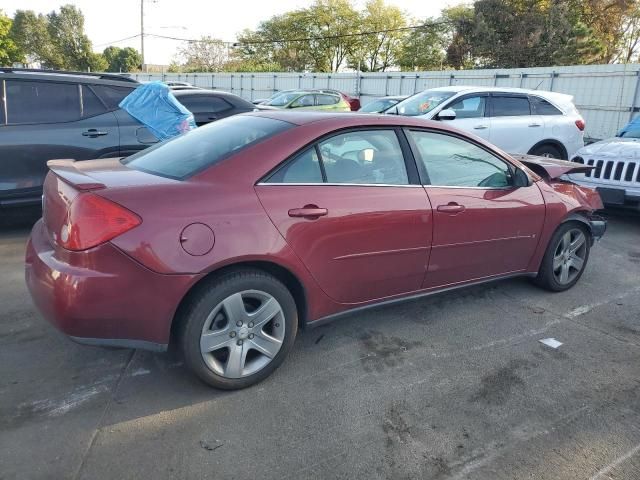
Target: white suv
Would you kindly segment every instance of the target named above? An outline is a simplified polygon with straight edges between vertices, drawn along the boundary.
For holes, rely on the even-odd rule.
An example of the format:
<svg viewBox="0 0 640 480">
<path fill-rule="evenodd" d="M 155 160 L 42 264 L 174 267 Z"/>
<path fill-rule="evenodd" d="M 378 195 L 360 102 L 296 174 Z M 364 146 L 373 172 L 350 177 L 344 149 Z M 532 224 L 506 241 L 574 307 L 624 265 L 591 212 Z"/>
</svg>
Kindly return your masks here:
<svg viewBox="0 0 640 480">
<path fill-rule="evenodd" d="M 420 116 L 426 119 L 439 120 L 475 134 L 504 150 L 510 153 L 530 154 L 563 159 L 570 159 L 578 149 L 584 146 L 583 140 L 585 123 L 574 104 L 572 96 L 554 92 L 509 88 L 457 86 L 430 89 L 414 95 L 399 103 L 387 113 L 411 116 Z"/>
</svg>

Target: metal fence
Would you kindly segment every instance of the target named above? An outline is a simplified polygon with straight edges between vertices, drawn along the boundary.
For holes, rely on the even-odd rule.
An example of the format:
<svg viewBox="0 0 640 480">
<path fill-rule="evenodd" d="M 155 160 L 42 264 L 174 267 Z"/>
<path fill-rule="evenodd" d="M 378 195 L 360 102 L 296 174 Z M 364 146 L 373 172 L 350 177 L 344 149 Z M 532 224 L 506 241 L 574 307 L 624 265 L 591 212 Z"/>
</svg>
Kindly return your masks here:
<svg viewBox="0 0 640 480">
<path fill-rule="evenodd" d="M 559 92 L 573 95 L 575 104 L 585 118 L 587 137 L 598 139 L 612 136 L 639 112 L 640 64 L 596 65 L 485 70 L 363 73 L 247 73 L 133 74 L 139 81 L 160 80 L 170 80 L 185 81 L 197 86 L 228 91 L 250 100 L 268 97 L 277 91 L 289 89 L 331 88 L 359 97 L 363 105 L 377 97 L 388 95 L 409 95 L 429 88 L 451 85 L 518 87 Z"/>
</svg>

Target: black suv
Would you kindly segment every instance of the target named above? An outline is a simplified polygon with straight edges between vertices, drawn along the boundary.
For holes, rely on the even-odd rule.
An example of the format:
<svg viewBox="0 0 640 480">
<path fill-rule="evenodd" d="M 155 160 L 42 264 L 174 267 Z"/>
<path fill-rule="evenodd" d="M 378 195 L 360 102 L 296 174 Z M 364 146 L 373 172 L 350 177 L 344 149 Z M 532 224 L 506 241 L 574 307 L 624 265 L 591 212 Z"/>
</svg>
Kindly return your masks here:
<svg viewBox="0 0 640 480">
<path fill-rule="evenodd" d="M 44 70 L 12 69 L 2 68 L 0 75 L 0 207 L 39 203 L 44 179 L 47 172 L 46 160 L 58 158 L 90 159 L 129 155 L 158 141 L 154 135 L 124 111 L 118 108 L 119 102 L 140 84 L 135 80 L 119 75 L 60 72 Z"/>
<path fill-rule="evenodd" d="M 22 69 L 0 68 L 0 207 L 39 204 L 42 192 L 42 185 L 47 172 L 46 160 L 69 158 L 80 160 L 127 156 L 158 142 L 157 138 L 145 127 L 118 106 L 122 99 L 141 84 L 125 75 Z M 235 114 L 273 107 L 257 107 L 238 96 L 230 93 L 189 87 L 187 89 L 173 92 L 177 99 L 192 111 L 198 126 Z"/>
</svg>

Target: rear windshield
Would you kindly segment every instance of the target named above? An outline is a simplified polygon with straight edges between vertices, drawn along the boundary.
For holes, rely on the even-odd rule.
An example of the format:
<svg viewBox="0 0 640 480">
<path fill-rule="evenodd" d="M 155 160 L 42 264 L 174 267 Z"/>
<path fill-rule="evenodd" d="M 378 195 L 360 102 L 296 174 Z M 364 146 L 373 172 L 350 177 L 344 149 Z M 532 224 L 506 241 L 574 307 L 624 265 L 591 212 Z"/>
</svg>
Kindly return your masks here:
<svg viewBox="0 0 640 480">
<path fill-rule="evenodd" d="M 263 117 L 243 116 L 230 117 L 214 122 L 184 134 L 165 141 L 121 160 L 123 164 L 135 169 L 165 177 L 176 179 L 184 179 L 201 171 L 240 151 L 245 148 L 294 126 L 287 122 Z"/>
</svg>

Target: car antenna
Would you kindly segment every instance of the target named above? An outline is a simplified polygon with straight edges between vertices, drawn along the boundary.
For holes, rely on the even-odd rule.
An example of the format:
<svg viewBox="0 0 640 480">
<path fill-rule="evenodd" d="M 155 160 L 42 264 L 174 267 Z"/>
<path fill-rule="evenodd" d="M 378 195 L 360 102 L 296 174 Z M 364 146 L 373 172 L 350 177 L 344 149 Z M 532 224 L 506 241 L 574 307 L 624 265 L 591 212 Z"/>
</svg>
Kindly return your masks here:
<svg viewBox="0 0 640 480">
<path fill-rule="evenodd" d="M 544 78 L 535 88 L 534 90 L 536 90 L 541 86 L 544 81 Z"/>
</svg>

